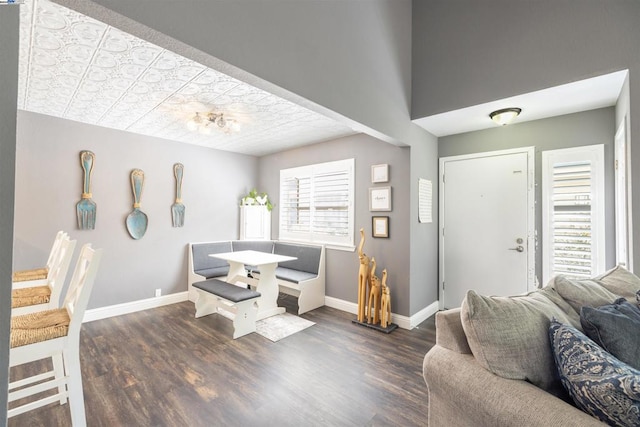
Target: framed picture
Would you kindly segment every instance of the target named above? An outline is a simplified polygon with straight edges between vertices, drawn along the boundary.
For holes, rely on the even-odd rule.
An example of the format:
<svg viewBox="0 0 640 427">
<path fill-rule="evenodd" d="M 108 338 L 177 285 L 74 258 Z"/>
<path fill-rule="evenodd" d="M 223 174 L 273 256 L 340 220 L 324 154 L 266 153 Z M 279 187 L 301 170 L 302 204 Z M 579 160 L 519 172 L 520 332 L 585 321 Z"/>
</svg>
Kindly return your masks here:
<svg viewBox="0 0 640 427">
<path fill-rule="evenodd" d="M 373 216 L 372 219 L 372 233 L 373 237 L 378 238 L 389 238 L 389 216 Z"/>
<path fill-rule="evenodd" d="M 374 187 L 369 189 L 369 205 L 370 211 L 392 211 L 391 188 L 392 187 L 388 186 L 386 187 Z"/>
<path fill-rule="evenodd" d="M 389 181 L 389 164 L 379 164 L 377 165 L 371 165 L 371 183 L 383 183 Z"/>
</svg>

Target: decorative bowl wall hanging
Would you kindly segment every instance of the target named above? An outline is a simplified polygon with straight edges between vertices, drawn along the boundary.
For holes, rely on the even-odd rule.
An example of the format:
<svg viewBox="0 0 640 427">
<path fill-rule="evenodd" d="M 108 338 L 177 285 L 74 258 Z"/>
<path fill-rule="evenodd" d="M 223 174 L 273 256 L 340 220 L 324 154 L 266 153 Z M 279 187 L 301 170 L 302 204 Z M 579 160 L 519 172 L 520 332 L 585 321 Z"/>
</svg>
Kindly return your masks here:
<svg viewBox="0 0 640 427">
<path fill-rule="evenodd" d="M 134 169 L 131 173 L 131 181 L 134 199 L 133 210 L 126 218 L 126 226 L 128 231 L 132 238 L 137 240 L 143 237 L 146 232 L 148 224 L 148 219 L 146 214 L 140 210 L 141 200 L 144 184 L 144 172 L 139 169 Z"/>
</svg>

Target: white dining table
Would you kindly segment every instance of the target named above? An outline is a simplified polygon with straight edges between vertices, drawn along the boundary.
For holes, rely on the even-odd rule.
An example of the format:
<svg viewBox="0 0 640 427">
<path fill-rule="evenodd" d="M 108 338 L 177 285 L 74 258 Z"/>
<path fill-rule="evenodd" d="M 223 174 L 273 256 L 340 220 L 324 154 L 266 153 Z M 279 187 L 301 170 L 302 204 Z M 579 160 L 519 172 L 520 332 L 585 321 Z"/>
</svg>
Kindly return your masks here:
<svg viewBox="0 0 640 427">
<path fill-rule="evenodd" d="M 235 283 L 247 277 L 247 273 L 246 266 L 254 266 L 259 267 L 259 279 L 257 283 L 257 290 L 261 295 L 257 300 L 258 307 L 257 320 L 259 320 L 285 312 L 285 308 L 277 306 L 277 300 L 279 291 L 275 271 L 279 262 L 290 261 L 298 258 L 294 257 L 250 250 L 223 253 L 209 254 L 209 256 L 224 260 L 229 263 L 229 272 L 226 279 L 231 283 Z"/>
</svg>

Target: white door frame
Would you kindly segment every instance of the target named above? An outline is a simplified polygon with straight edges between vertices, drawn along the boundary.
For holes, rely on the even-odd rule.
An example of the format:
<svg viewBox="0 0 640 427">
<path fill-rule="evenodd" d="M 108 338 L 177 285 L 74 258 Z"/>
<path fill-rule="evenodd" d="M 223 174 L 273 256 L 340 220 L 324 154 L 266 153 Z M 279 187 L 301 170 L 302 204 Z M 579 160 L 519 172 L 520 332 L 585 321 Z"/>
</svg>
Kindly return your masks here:
<svg viewBox="0 0 640 427">
<path fill-rule="evenodd" d="M 536 248 L 535 224 L 535 147 L 524 147 L 518 148 L 445 157 L 439 159 L 439 276 L 439 292 L 438 297 L 440 310 L 444 310 L 444 293 L 443 284 L 445 280 L 444 261 L 444 239 L 443 234 L 445 226 L 444 221 L 445 180 L 444 176 L 445 164 L 450 161 L 455 161 L 522 153 L 527 154 L 527 165 L 528 169 L 527 180 L 527 209 L 528 213 L 527 224 L 527 237 L 526 241 L 527 249 L 527 289 L 532 290 L 536 287 L 535 276 L 535 246 Z"/>
<path fill-rule="evenodd" d="M 620 264 L 618 257 L 620 249 L 626 250 L 626 258 L 624 267 L 633 272 L 633 246 L 632 223 L 631 200 L 632 189 L 631 188 L 632 183 L 630 169 L 630 162 L 629 145 L 627 139 L 627 116 L 625 115 L 622 119 L 616 132 L 614 142 L 614 156 L 615 160 L 614 171 L 615 194 L 616 242 L 616 264 Z M 625 181 L 625 192 L 621 194 L 618 184 L 619 174 L 622 174 Z M 619 155 L 624 156 L 623 160 L 624 170 L 621 171 L 619 167 L 620 163 Z M 625 231 L 624 235 L 620 234 L 621 225 L 618 221 L 624 221 Z"/>
</svg>

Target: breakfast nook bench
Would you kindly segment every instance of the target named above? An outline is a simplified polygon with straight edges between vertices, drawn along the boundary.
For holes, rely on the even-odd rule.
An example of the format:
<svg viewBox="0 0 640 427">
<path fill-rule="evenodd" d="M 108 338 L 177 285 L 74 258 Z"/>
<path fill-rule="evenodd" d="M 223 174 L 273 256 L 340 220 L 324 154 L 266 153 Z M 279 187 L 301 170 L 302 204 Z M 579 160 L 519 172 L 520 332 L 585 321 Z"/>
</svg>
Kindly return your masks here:
<svg viewBox="0 0 640 427">
<path fill-rule="evenodd" d="M 257 300 L 262 295 L 258 292 L 213 278 L 198 282 L 192 284 L 197 296 L 195 304 L 196 312 L 195 317 L 197 318 L 216 313 L 220 314 L 220 310 L 233 313 L 234 339 L 256 331 Z"/>
<path fill-rule="evenodd" d="M 325 247 L 320 245 L 311 245 L 268 240 L 264 241 L 232 240 L 234 241 L 222 241 L 190 243 L 188 249 L 188 277 L 189 299 L 195 302 L 196 294 L 194 283 L 207 279 L 213 278 L 235 282 L 235 278 L 227 277 L 229 273 L 229 265 L 227 261 L 210 256 L 216 254 L 250 250 L 292 257 L 296 259 L 279 263 L 275 271 L 276 278 L 280 292 L 297 297 L 298 301 L 298 315 L 325 305 Z M 256 283 L 250 278 L 259 279 L 261 268 L 248 266 L 247 273 L 249 277 L 246 281 L 251 284 Z"/>
</svg>

